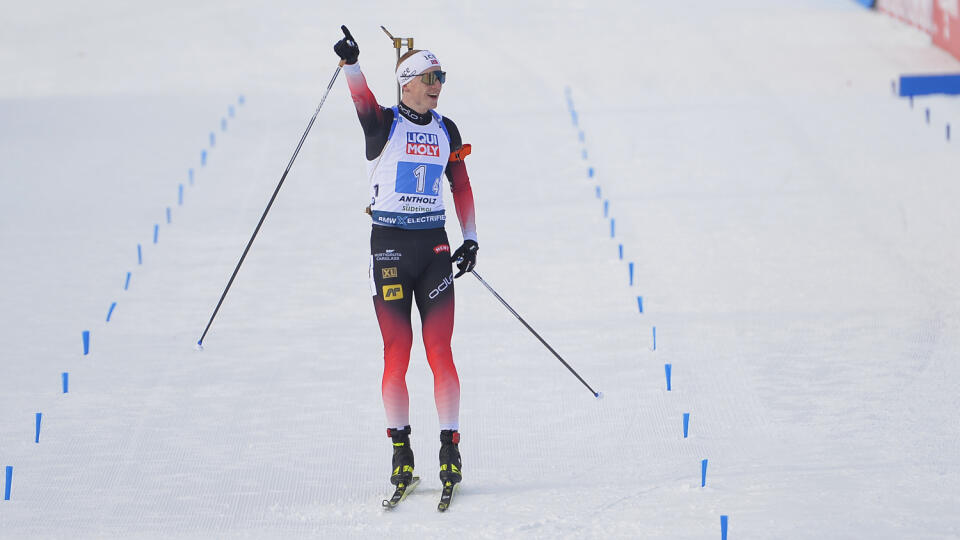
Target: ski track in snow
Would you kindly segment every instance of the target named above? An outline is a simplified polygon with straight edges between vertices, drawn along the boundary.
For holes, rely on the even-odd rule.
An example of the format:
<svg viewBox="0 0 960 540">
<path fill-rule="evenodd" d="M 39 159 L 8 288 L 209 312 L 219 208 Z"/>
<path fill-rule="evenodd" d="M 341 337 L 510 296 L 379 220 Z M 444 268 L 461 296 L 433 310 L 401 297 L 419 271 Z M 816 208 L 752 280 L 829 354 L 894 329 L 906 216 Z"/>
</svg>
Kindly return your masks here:
<svg viewBox="0 0 960 540">
<path fill-rule="evenodd" d="M 730 538 L 956 538 L 958 493 L 960 300 L 956 152 L 943 138 L 942 123 L 960 120 L 960 108 L 952 98 L 894 99 L 888 82 L 902 72 L 956 71 L 957 63 L 916 31 L 850 2 L 741 0 L 731 4 L 565 3 L 329 7 L 298 1 L 270 10 L 242 1 L 229 11 L 189 5 L 16 8 L 0 24 L 0 93 L 0 276 L 5 360 L 0 372 L 0 466 L 14 466 L 11 501 L 0 501 L 0 538 L 616 537 L 718 538 L 720 515 L 730 515 Z M 470 276 L 458 280 L 454 352 L 461 378 L 464 482 L 448 513 L 437 513 L 437 425 L 429 371 L 416 333 L 408 380 L 420 487 L 392 513 L 379 508 L 388 491 L 389 456 L 379 392 L 382 346 L 367 290 L 368 235 L 361 133 L 343 80 L 333 89 L 200 352 L 192 349 L 336 64 L 330 47 L 346 22 L 361 45 L 364 72 L 382 104 L 393 100 L 392 53 L 377 26 L 383 24 L 437 52 L 450 76 L 440 103 L 476 150 L 467 162 L 475 195 L 483 277 L 605 398 L 597 400 Z M 81 355 L 80 331 L 92 331 L 91 355 Z M 44 413 L 39 445 L 34 443 L 34 413 Z M 706 487 L 700 488 L 700 459 L 710 459 Z M 60 372 L 70 372 L 70 393 L 60 394 Z M 690 438 L 682 437 L 682 413 L 691 412 Z M 672 392 L 665 389 L 664 364 L 672 364 Z M 602 201 L 617 222 L 612 239 Z"/>
</svg>

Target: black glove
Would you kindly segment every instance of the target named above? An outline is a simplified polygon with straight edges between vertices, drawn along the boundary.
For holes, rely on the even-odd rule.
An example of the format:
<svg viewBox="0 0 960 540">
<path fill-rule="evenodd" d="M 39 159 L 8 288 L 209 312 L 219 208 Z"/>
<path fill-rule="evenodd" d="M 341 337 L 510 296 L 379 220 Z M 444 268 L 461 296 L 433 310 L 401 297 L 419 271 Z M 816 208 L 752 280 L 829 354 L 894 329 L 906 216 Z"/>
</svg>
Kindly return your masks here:
<svg viewBox="0 0 960 540">
<path fill-rule="evenodd" d="M 478 250 L 478 243 L 470 239 L 464 241 L 462 245 L 454 252 L 451 258 L 451 262 L 456 262 L 460 271 L 453 278 L 457 278 L 468 272 L 472 271 L 476 264 L 476 253 Z"/>
<path fill-rule="evenodd" d="M 346 37 L 337 42 L 334 46 L 335 53 L 347 64 L 353 64 L 357 62 L 359 54 L 359 49 L 354 39 L 345 25 L 341 26 L 341 28 L 345 36 Z"/>
</svg>

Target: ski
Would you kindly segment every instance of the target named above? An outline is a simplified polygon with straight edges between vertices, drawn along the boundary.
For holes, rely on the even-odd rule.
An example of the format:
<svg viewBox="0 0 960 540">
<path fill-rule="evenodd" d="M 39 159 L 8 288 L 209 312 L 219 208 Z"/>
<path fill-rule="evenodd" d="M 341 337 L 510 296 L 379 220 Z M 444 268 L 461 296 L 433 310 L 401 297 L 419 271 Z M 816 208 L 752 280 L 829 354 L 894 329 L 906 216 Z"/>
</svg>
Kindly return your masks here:
<svg viewBox="0 0 960 540">
<path fill-rule="evenodd" d="M 414 477 L 408 484 L 398 484 L 392 496 L 388 499 L 384 499 L 382 502 L 382 506 L 386 509 L 394 509 L 399 503 L 405 499 L 408 494 L 414 490 L 420 481 L 420 477 Z"/>
<path fill-rule="evenodd" d="M 437 508 L 439 512 L 445 512 L 449 507 L 451 503 L 454 491 L 460 484 L 454 484 L 448 481 L 444 486 L 442 492 L 441 496 L 440 501 Z"/>
</svg>

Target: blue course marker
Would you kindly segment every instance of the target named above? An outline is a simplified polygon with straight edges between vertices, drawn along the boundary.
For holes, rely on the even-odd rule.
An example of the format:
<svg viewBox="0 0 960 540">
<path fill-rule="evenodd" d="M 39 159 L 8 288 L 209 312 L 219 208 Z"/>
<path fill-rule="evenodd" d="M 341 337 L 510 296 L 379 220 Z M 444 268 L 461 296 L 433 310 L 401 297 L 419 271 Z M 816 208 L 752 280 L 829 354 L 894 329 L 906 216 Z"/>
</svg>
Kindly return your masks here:
<svg viewBox="0 0 960 540">
<path fill-rule="evenodd" d="M 231 106 L 228 106 L 228 115 L 230 118 L 234 118 L 235 116 L 235 110 L 233 105 L 229 105 Z"/>
<path fill-rule="evenodd" d="M 708 465 L 708 461 L 707 459 L 703 459 L 701 463 L 701 487 L 705 487 L 707 469 Z"/>
<path fill-rule="evenodd" d="M 654 325 L 652 328 L 652 333 L 653 341 L 652 350 L 655 351 L 656 349 L 656 328 Z"/>
<path fill-rule="evenodd" d="M 588 167 L 588 176 L 589 178 L 593 178 L 595 174 L 595 171 L 593 167 Z"/>
<path fill-rule="evenodd" d="M 575 110 L 571 110 L 571 114 L 572 120 L 573 125 L 576 126 L 578 125 L 578 118 L 577 114 Z"/>
<path fill-rule="evenodd" d="M 688 438 L 689 427 L 690 413 L 683 413 L 683 436 L 684 438 Z"/>
<path fill-rule="evenodd" d="M 604 216 L 605 218 L 609 217 L 609 200 L 604 200 L 603 205 L 604 212 Z"/>
<path fill-rule="evenodd" d="M 598 199 L 602 197 L 602 193 L 601 188 L 599 185 L 595 187 L 595 190 L 596 198 L 599 198 Z"/>
<path fill-rule="evenodd" d="M 225 132 L 227 128 L 227 122 L 226 118 L 221 118 L 221 131 L 223 131 Z"/>
<path fill-rule="evenodd" d="M 207 152 L 206 150 L 202 150 L 201 155 L 201 166 L 205 166 L 206 165 L 207 157 Z"/>
<path fill-rule="evenodd" d="M 35 415 L 35 443 L 39 443 L 40 432 L 41 428 L 42 413 L 38 412 Z"/>
<path fill-rule="evenodd" d="M 666 386 L 667 391 L 672 391 L 671 381 L 672 369 L 672 364 L 665 364 L 665 368 L 666 382 L 667 388 Z"/>
<path fill-rule="evenodd" d="M 619 255 L 619 260 L 623 260 L 624 251 L 623 246 L 623 245 L 622 243 L 618 245 Z"/>
<path fill-rule="evenodd" d="M 138 265 L 143 265 L 142 248 L 141 244 L 137 244 L 137 251 Z"/>
<path fill-rule="evenodd" d="M 213 147 L 215 146 L 215 134 L 214 132 L 210 132 L 209 137 L 210 146 Z"/>
<path fill-rule="evenodd" d="M 194 169 L 190 168 L 188 171 L 188 174 L 189 184 L 192 185 L 194 184 Z"/>
<path fill-rule="evenodd" d="M 637 296 L 637 300 L 639 311 L 639 313 L 643 314 L 643 301 L 642 296 Z"/>
<path fill-rule="evenodd" d="M 183 202 L 184 194 L 184 188 L 183 184 L 178 184 L 178 205 L 182 206 Z"/>
<path fill-rule="evenodd" d="M 124 290 L 128 290 L 131 278 L 131 272 L 127 271 L 126 276 L 124 287 Z"/>
<path fill-rule="evenodd" d="M 170 224 L 172 220 L 171 209 L 172 208 L 168 207 L 166 209 L 166 224 Z"/>
<path fill-rule="evenodd" d="M 951 95 L 960 94 L 960 75 L 956 74 L 948 75 L 919 75 L 915 76 L 907 75 L 901 75 L 899 84 L 900 90 L 899 94 L 901 97 L 908 96 L 936 94 L 946 94 Z"/>
<path fill-rule="evenodd" d="M 83 355 L 88 355 L 90 348 L 90 331 L 85 329 L 82 333 L 83 351 Z"/>
<path fill-rule="evenodd" d="M 4 500 L 10 500 L 11 489 L 12 485 L 12 478 L 13 466 L 5 466 L 5 481 L 4 496 Z"/>
<path fill-rule="evenodd" d="M 614 218 L 610 218 L 610 236 L 611 238 L 615 237 L 615 222 Z"/>
<path fill-rule="evenodd" d="M 946 135 L 946 140 L 949 141 L 950 141 L 950 124 L 948 123 L 947 122 L 945 131 Z"/>
<path fill-rule="evenodd" d="M 106 322 L 110 322 L 112 314 L 117 304 L 117 302 L 112 302 L 112 303 L 108 311 L 106 318 Z"/>
<path fill-rule="evenodd" d="M 580 142 L 584 142 L 585 138 L 585 133 L 582 131 L 584 130 L 579 130 L 578 134 L 578 138 Z"/>
<path fill-rule="evenodd" d="M 728 524 L 728 515 L 720 515 L 721 523 L 721 540 L 727 540 Z"/>
<path fill-rule="evenodd" d="M 68 372 L 64 372 L 63 374 L 62 372 L 62 392 L 65 394 L 69 392 L 69 374 Z"/>
<path fill-rule="evenodd" d="M 633 287 L 634 281 L 634 262 L 630 262 L 628 263 L 629 285 Z"/>
<path fill-rule="evenodd" d="M 240 95 L 238 99 L 238 103 L 241 107 L 242 106 L 245 104 L 245 97 L 242 95 Z"/>
<path fill-rule="evenodd" d="M 156 244 L 158 243 L 159 225 L 155 223 L 153 233 L 153 243 Z"/>
<path fill-rule="evenodd" d="M 583 149 L 581 155 L 583 160 L 587 160 L 588 158 L 588 154 L 586 149 Z"/>
</svg>

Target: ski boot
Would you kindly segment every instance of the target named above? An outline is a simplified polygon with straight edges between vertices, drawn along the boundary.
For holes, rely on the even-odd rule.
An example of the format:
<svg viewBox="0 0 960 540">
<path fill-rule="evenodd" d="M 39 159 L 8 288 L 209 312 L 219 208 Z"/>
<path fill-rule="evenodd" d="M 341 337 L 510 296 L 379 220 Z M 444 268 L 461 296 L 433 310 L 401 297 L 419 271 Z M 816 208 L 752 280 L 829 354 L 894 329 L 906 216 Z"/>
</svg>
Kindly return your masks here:
<svg viewBox="0 0 960 540">
<path fill-rule="evenodd" d="M 402 429 L 388 428 L 387 432 L 393 443 L 394 451 L 392 461 L 393 472 L 390 480 L 393 485 L 404 484 L 409 484 L 413 478 L 414 464 L 414 457 L 409 438 L 412 428 L 408 425 Z"/>
<path fill-rule="evenodd" d="M 460 440 L 460 433 L 456 430 L 442 430 L 440 435 L 441 445 L 439 454 L 440 470 L 440 480 L 445 487 L 448 483 L 454 485 L 458 483 L 462 480 L 461 470 L 461 458 L 458 447 Z"/>
</svg>

